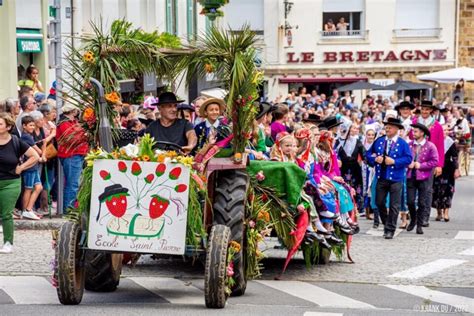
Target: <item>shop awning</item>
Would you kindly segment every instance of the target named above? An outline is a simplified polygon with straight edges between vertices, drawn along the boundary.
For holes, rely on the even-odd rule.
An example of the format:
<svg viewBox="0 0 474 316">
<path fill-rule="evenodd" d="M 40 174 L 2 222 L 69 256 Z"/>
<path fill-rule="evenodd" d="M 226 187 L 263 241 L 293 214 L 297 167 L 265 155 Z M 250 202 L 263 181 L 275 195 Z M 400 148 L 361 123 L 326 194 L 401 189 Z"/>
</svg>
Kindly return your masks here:
<svg viewBox="0 0 474 316">
<path fill-rule="evenodd" d="M 17 51 L 20 53 L 41 53 L 43 49 L 43 36 L 40 29 L 17 29 Z"/>
<path fill-rule="evenodd" d="M 280 78 L 279 81 L 281 83 L 350 83 L 360 81 L 366 81 L 369 79 L 366 77 L 337 77 L 315 78 L 296 78 L 292 77 L 294 78 Z"/>
</svg>

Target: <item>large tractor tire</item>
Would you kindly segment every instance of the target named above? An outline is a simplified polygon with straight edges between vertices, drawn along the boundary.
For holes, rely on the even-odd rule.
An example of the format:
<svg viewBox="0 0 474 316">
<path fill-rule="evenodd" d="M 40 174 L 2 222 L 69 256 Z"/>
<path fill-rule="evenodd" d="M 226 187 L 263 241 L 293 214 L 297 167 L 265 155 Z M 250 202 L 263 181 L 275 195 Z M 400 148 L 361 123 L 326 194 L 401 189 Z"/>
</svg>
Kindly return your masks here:
<svg viewBox="0 0 474 316">
<path fill-rule="evenodd" d="M 219 172 L 215 188 L 213 209 L 214 213 L 214 224 L 220 224 L 229 227 L 231 231 L 230 240 L 238 242 L 241 246 L 241 250 L 234 255 L 234 278 L 236 285 L 232 288 L 231 296 L 239 296 L 245 293 L 247 282 L 245 274 L 245 260 L 244 253 L 245 245 L 244 228 L 246 197 L 248 186 L 248 176 L 246 172 L 242 170 L 228 170 Z"/>
<path fill-rule="evenodd" d="M 205 276 L 205 303 L 207 308 L 224 308 L 227 300 L 226 286 L 225 282 L 226 278 L 227 260 L 227 254 L 231 233 L 230 228 L 224 225 L 214 225 L 211 230 L 206 251 Z"/>
<path fill-rule="evenodd" d="M 119 284 L 122 267 L 123 254 L 109 253 L 89 250 L 86 254 L 86 268 L 85 289 L 90 291 L 99 292 L 112 292 L 116 290 Z"/>
<path fill-rule="evenodd" d="M 55 274 L 57 278 L 57 292 L 60 303 L 66 305 L 76 305 L 80 303 L 83 297 L 85 277 L 84 262 L 84 255 L 79 244 L 82 232 L 79 224 L 67 221 L 62 225 L 58 236 L 56 252 L 55 254 L 56 260 Z"/>
</svg>

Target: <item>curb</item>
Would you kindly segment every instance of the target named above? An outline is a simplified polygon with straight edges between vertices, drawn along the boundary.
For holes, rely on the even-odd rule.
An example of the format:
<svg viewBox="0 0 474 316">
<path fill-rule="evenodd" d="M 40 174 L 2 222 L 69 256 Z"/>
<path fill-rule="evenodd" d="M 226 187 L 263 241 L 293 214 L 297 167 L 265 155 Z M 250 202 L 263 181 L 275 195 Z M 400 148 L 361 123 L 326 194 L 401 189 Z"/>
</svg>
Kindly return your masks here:
<svg viewBox="0 0 474 316">
<path fill-rule="evenodd" d="M 27 220 L 14 220 L 14 224 L 15 230 L 59 230 L 63 223 L 64 223 L 68 220 L 64 219 L 58 219 L 44 220 L 45 219 L 37 221 Z"/>
</svg>

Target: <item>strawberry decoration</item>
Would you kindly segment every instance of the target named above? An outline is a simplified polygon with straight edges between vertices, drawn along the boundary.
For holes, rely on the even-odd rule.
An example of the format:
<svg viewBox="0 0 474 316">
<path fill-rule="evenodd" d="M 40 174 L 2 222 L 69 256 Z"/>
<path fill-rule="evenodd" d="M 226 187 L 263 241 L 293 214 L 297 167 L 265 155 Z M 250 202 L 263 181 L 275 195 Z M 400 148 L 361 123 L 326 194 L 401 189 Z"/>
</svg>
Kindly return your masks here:
<svg viewBox="0 0 474 316">
<path fill-rule="evenodd" d="M 180 185 L 176 185 L 174 189 L 175 191 L 179 193 L 183 192 L 187 190 L 187 186 L 184 184 L 178 184 Z"/>
<path fill-rule="evenodd" d="M 149 209 L 149 214 L 150 218 L 154 219 L 158 218 L 164 214 L 168 207 L 170 203 L 171 202 L 167 199 L 159 195 L 156 194 L 151 196 L 152 198 L 150 202 Z"/>
<path fill-rule="evenodd" d="M 96 220 L 98 221 L 100 217 L 101 206 L 104 201 L 107 207 L 107 208 L 112 215 L 118 218 L 122 217 L 126 213 L 128 202 L 127 204 L 128 189 L 123 187 L 119 184 L 113 184 L 113 185 L 106 187 L 103 193 L 98 198 L 100 202 L 99 211 Z"/>
<path fill-rule="evenodd" d="M 174 180 L 178 179 L 180 175 L 182 170 L 181 167 L 176 167 L 172 169 L 169 174 L 169 178 L 172 180 Z"/>
<path fill-rule="evenodd" d="M 108 180 L 112 177 L 111 176 L 109 172 L 105 170 L 101 170 L 99 173 L 100 177 L 104 180 Z"/>
<path fill-rule="evenodd" d="M 163 175 L 166 170 L 166 165 L 162 163 L 160 163 L 156 168 L 155 173 L 157 177 L 159 177 Z"/>
<path fill-rule="evenodd" d="M 126 162 L 120 161 L 118 163 L 118 168 L 120 172 L 125 173 L 127 171 L 127 167 L 125 163 Z"/>
<path fill-rule="evenodd" d="M 149 184 L 154 180 L 154 175 L 152 174 L 150 174 L 146 176 L 144 180 L 145 180 L 145 182 Z"/>
<path fill-rule="evenodd" d="M 135 161 L 132 165 L 131 171 L 133 175 L 137 176 L 141 174 L 142 172 L 140 165 L 136 162 Z"/>
</svg>

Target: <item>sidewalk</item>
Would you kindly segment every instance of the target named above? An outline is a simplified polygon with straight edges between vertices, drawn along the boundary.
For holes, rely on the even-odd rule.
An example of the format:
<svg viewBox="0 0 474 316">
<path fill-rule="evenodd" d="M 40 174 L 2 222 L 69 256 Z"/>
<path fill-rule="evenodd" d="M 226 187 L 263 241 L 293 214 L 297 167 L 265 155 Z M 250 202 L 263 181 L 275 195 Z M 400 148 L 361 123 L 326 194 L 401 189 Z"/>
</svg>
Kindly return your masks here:
<svg viewBox="0 0 474 316">
<path fill-rule="evenodd" d="M 40 220 L 14 220 L 15 230 L 48 230 L 59 229 L 63 223 L 67 221 L 66 219 L 62 218 L 53 217 L 52 219 L 46 218 L 44 218 Z"/>
</svg>

